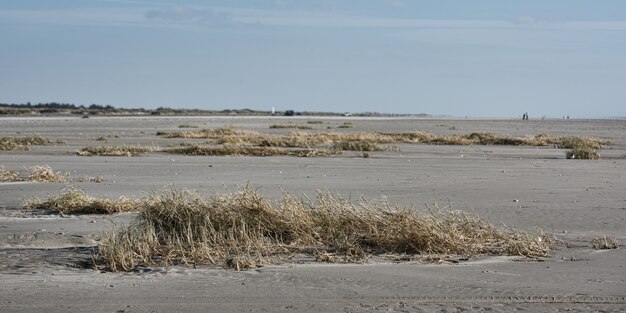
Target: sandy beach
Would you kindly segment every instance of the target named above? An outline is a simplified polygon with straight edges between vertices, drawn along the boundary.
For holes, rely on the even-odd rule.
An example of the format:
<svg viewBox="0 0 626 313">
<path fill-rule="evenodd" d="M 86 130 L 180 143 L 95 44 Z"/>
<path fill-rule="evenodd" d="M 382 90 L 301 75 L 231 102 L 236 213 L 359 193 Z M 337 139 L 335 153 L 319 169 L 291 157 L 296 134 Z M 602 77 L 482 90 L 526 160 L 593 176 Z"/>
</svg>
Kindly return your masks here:
<svg viewBox="0 0 626 313">
<path fill-rule="evenodd" d="M 0 117 L 0 137 L 38 135 L 53 139 L 53 144 L 31 147 L 30 151 L 0 151 L 0 165 L 7 169 L 23 170 L 35 165 L 46 165 L 74 177 L 102 177 L 102 182 L 47 183 L 43 182 L 0 182 L 0 311 L 9 312 L 345 312 L 516 311 L 623 311 L 626 307 L 626 254 L 623 249 L 626 233 L 626 120 L 530 120 L 298 117 L 93 117 L 87 119 L 71 117 Z M 299 195 L 315 195 L 316 190 L 325 190 L 349 198 L 385 199 L 419 211 L 434 203 L 475 214 L 499 227 L 533 231 L 540 229 L 554 239 L 550 257 L 538 262 L 511 257 L 479 255 L 453 262 L 369 262 L 365 264 L 332 264 L 307 261 L 288 262 L 239 271 L 212 266 L 144 268 L 129 272 L 102 272 L 89 268 L 92 253 L 104 230 L 133 221 L 134 213 L 110 215 L 59 215 L 21 208 L 24 200 L 57 195 L 73 186 L 99 197 L 139 196 L 173 187 L 196 189 L 206 194 L 233 190 L 249 184 L 269 198 L 279 198 L 283 192 Z M 157 131 L 180 131 L 179 125 L 191 124 L 203 128 L 233 127 L 273 134 L 287 134 L 294 129 L 269 129 L 271 124 L 292 123 L 304 124 L 314 120 L 310 132 L 401 132 L 424 131 L 444 135 L 486 132 L 516 137 L 544 133 L 553 136 L 590 136 L 613 141 L 613 146 L 600 151 L 600 160 L 567 160 L 564 148 L 523 146 L 397 144 L 397 151 L 372 152 L 370 158 L 362 158 L 358 152 L 347 152 L 340 156 L 305 158 L 285 156 L 258 157 L 242 156 L 195 156 L 149 153 L 133 157 L 78 156 L 77 151 L 89 145 L 135 145 L 167 147 L 180 140 L 155 136 Z M 591 240 L 604 236 L 615 237 L 622 245 L 619 249 L 593 250 Z M 344 122 L 352 122 L 353 128 L 339 129 Z"/>
</svg>

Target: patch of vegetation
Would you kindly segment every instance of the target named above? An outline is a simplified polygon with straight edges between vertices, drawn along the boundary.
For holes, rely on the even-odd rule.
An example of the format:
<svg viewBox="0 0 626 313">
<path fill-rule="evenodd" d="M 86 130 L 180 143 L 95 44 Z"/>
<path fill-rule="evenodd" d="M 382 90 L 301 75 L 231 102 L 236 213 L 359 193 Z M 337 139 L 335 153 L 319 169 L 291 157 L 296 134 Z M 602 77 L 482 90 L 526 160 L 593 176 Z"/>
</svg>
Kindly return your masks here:
<svg viewBox="0 0 626 313">
<path fill-rule="evenodd" d="M 599 159 L 600 155 L 599 150 L 601 147 L 602 142 L 598 141 L 599 140 L 593 138 L 577 137 L 566 137 L 561 144 L 563 148 L 569 148 L 570 150 L 566 151 L 566 159 L 585 159 L 592 160 Z"/>
<path fill-rule="evenodd" d="M 354 124 L 351 122 L 344 122 L 344 123 L 336 127 L 339 128 L 354 128 Z"/>
<path fill-rule="evenodd" d="M 268 128 L 273 129 L 303 129 L 307 130 L 309 129 L 313 129 L 313 127 L 307 125 L 289 124 L 273 124 Z"/>
<path fill-rule="evenodd" d="M 99 245 L 99 252 L 94 258 L 98 267 L 114 271 L 128 271 L 140 266 L 161 266 L 175 264 L 219 264 L 239 270 L 282 260 L 295 253 L 309 254 L 324 262 L 365 262 L 371 255 L 386 256 L 464 255 L 469 256 L 480 254 L 507 255 L 540 258 L 549 255 L 550 247 L 545 235 L 513 231 L 503 231 L 476 217 L 457 211 L 433 211 L 423 214 L 385 202 L 377 203 L 365 201 L 351 202 L 321 191 L 315 200 L 298 198 L 287 194 L 277 203 L 261 196 L 256 191 L 246 187 L 239 192 L 207 197 L 190 190 L 173 190 L 159 194 L 154 194 L 132 207 L 139 207 L 139 215 L 130 226 L 105 234 Z M 77 197 L 83 199 L 83 193 Z"/>
<path fill-rule="evenodd" d="M 328 131 L 311 133 L 303 132 L 292 132 L 286 135 L 279 135 L 263 134 L 253 131 L 228 127 L 222 128 L 170 133 L 160 132 L 156 134 L 169 138 L 207 138 L 213 140 L 214 144 L 245 146 L 253 146 L 257 148 L 246 148 L 253 156 L 255 152 L 261 155 L 286 155 L 282 153 L 273 153 L 272 150 L 256 149 L 259 147 L 294 148 L 340 151 L 346 150 L 359 151 L 397 150 L 397 148 L 382 147 L 378 145 L 399 143 L 414 144 L 461 145 L 503 145 L 526 146 L 544 146 L 553 145 L 561 148 L 576 147 L 577 151 L 573 155 L 584 157 L 593 156 L 592 151 L 587 153 L 582 147 L 592 146 L 599 150 L 601 145 L 611 145 L 611 141 L 604 141 L 596 138 L 574 137 L 555 137 L 544 134 L 539 134 L 534 136 L 516 137 L 477 132 L 464 135 L 452 135 L 446 136 L 420 131 L 400 133 L 366 132 L 351 132 L 341 133 Z M 233 149 L 211 147 L 207 149 L 216 153 Z M 266 154 L 262 151 L 271 151 Z"/>
<path fill-rule="evenodd" d="M 138 155 L 138 154 L 150 152 L 159 150 L 158 147 L 138 146 L 91 146 L 81 149 L 78 153 L 78 155 L 83 156 L 125 156 L 129 157 Z"/>
<path fill-rule="evenodd" d="M 8 136 L 10 137 L 0 137 L 0 151 L 14 151 L 29 150 L 29 146 L 36 145 L 44 145 L 52 142 L 47 138 L 39 136 L 18 137 L 14 137 Z"/>
<path fill-rule="evenodd" d="M 5 169 L 2 165 L 2 167 L 0 167 L 0 182 L 10 182 L 19 181 L 19 176 L 17 171 L 13 170 L 9 170 Z"/>
<path fill-rule="evenodd" d="M 23 209 L 35 209 L 48 210 L 52 212 L 66 214 L 107 214 L 136 211 L 142 208 L 142 205 L 146 205 L 150 199 L 131 199 L 123 197 L 114 200 L 91 197 L 87 195 L 81 189 L 72 189 L 58 196 L 54 196 L 50 197 L 44 201 L 37 200 L 28 200 L 23 205 Z"/>
<path fill-rule="evenodd" d="M 601 237 L 597 237 L 593 239 L 591 243 L 593 248 L 597 250 L 606 249 L 618 249 L 619 247 L 619 243 L 615 237 L 610 237 L 605 236 Z"/>
<path fill-rule="evenodd" d="M 55 172 L 50 166 L 46 165 L 38 165 L 30 168 L 29 173 L 27 180 L 29 181 L 46 182 L 68 182 L 72 180 L 65 174 L 59 172 Z"/>
<path fill-rule="evenodd" d="M 191 124 L 182 124 L 177 127 L 179 128 L 199 128 L 199 126 Z"/>
<path fill-rule="evenodd" d="M 333 153 L 324 150 L 308 149 L 289 149 L 243 145 L 224 144 L 220 146 L 208 146 L 196 145 L 167 149 L 165 152 L 176 154 L 211 156 L 275 156 L 280 155 L 285 156 L 314 157 L 329 156 Z"/>
<path fill-rule="evenodd" d="M 99 176 L 95 177 L 77 177 L 75 178 L 71 177 L 66 173 L 56 172 L 48 165 L 37 165 L 29 168 L 28 173 L 24 176 L 20 176 L 18 171 L 14 170 L 8 170 L 3 167 L 0 167 L 0 182 L 30 181 L 37 182 L 58 182 L 62 183 L 73 182 L 94 182 L 99 183 L 103 181 L 102 177 Z"/>
<path fill-rule="evenodd" d="M 308 124 L 323 124 L 323 121 L 317 120 L 311 120 L 306 122 Z"/>
<path fill-rule="evenodd" d="M 337 142 L 333 144 L 332 149 L 334 150 L 347 151 L 361 151 L 359 152 L 368 151 L 368 152 L 375 151 L 381 151 L 385 150 L 378 145 L 378 144 L 367 141 L 340 141 L 342 142 Z"/>
</svg>

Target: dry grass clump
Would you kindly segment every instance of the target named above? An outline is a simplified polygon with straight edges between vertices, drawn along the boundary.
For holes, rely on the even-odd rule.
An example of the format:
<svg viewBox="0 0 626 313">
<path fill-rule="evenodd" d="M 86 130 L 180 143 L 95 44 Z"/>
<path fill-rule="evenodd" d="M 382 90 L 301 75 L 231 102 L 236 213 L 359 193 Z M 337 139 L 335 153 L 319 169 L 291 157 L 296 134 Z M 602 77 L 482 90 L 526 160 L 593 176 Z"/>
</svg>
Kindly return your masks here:
<svg viewBox="0 0 626 313">
<path fill-rule="evenodd" d="M 344 123 L 336 127 L 339 128 L 353 128 L 354 126 L 355 125 L 351 122 L 344 122 Z"/>
<path fill-rule="evenodd" d="M 179 128 L 199 128 L 199 126 L 191 124 L 182 124 L 177 127 Z"/>
<path fill-rule="evenodd" d="M 27 180 L 29 181 L 46 182 L 69 182 L 73 180 L 66 175 L 59 172 L 55 172 L 50 166 L 46 165 L 38 165 L 30 168 Z"/>
<path fill-rule="evenodd" d="M 578 137 L 565 137 L 561 144 L 563 148 L 570 148 L 571 150 L 566 151 L 566 159 L 588 159 L 592 160 L 600 158 L 599 149 L 601 148 L 601 144 L 607 144 L 594 138 Z"/>
<path fill-rule="evenodd" d="M 158 147 L 138 146 L 91 146 L 81 149 L 78 153 L 78 155 L 83 156 L 135 156 L 142 153 L 150 152 L 159 150 Z"/>
<path fill-rule="evenodd" d="M 307 125 L 289 124 L 273 124 L 268 128 L 273 129 L 287 129 L 291 128 L 296 129 L 313 129 L 313 127 Z"/>
<path fill-rule="evenodd" d="M 3 167 L 0 167 L 0 182 L 30 181 L 39 182 L 58 182 L 62 183 L 73 182 L 92 182 L 99 183 L 103 181 L 103 178 L 99 176 L 93 177 L 71 177 L 66 173 L 56 172 L 48 165 L 36 165 L 29 168 L 26 176 L 20 176 L 18 171 L 14 170 L 8 170 Z"/>
<path fill-rule="evenodd" d="M 544 146 L 553 145 L 557 147 L 568 148 L 573 147 L 577 150 L 573 152 L 567 157 L 586 158 L 600 157 L 595 150 L 589 150 L 588 146 L 599 149 L 601 145 L 610 145 L 611 141 L 604 141 L 595 138 L 573 137 L 555 137 L 544 134 L 539 134 L 534 136 L 518 137 L 506 136 L 489 133 L 474 132 L 469 134 L 444 136 L 420 131 L 400 133 L 368 132 L 348 132 L 342 133 L 326 131 L 309 133 L 296 131 L 285 135 L 278 135 L 262 134 L 257 132 L 226 127 L 214 129 L 204 129 L 200 131 L 168 133 L 160 132 L 156 134 L 169 138 L 210 138 L 215 144 L 247 146 L 286 148 L 323 149 L 337 151 L 345 150 L 362 151 L 375 151 L 388 150 L 377 145 L 384 144 L 404 143 L 413 144 L 464 145 L 505 145 L 528 146 Z M 286 125 L 272 125 L 271 128 L 301 128 L 296 124 L 288 124 Z M 259 153 L 266 156 L 263 149 L 247 148 L 252 154 Z M 218 154 L 232 148 L 209 148 Z M 345 122 L 344 126 L 353 127 L 352 122 Z M 285 155 L 280 153 L 274 153 L 270 155 Z"/>
<path fill-rule="evenodd" d="M 243 136 L 258 135 L 258 133 L 253 131 L 243 130 L 231 127 L 222 127 L 224 128 L 208 129 L 204 129 L 197 131 L 192 131 L 174 132 L 170 133 L 166 132 L 157 132 L 157 135 L 166 138 L 204 138 L 217 139 L 229 136 Z"/>
<path fill-rule="evenodd" d="M 317 120 L 311 120 L 306 122 L 308 124 L 323 124 L 323 121 Z"/>
<path fill-rule="evenodd" d="M 372 142 L 366 141 L 340 141 L 342 142 L 337 142 L 333 144 L 332 148 L 333 150 L 350 151 L 361 151 L 359 152 L 368 151 L 368 152 L 375 151 L 384 151 L 378 144 Z"/>
<path fill-rule="evenodd" d="M 20 179 L 18 175 L 18 172 L 14 170 L 10 170 L 6 169 L 2 166 L 0 166 L 0 182 L 10 182 L 19 181 Z"/>
<path fill-rule="evenodd" d="M 386 203 L 350 202 L 321 191 L 315 200 L 303 199 L 287 194 L 277 203 L 261 196 L 254 190 L 247 187 L 238 192 L 208 198 L 190 190 L 175 190 L 150 196 L 150 200 L 140 203 L 140 213 L 131 225 L 116 232 L 107 233 L 99 245 L 99 251 L 95 258 L 98 266 L 112 271 L 131 270 L 138 266 L 181 264 L 217 264 L 240 269 L 278 261 L 296 253 L 310 254 L 322 261 L 345 262 L 365 262 L 370 255 L 429 255 L 434 254 L 457 255 L 493 254 L 522 256 L 539 259 L 548 255 L 550 248 L 545 236 L 520 232 L 498 230 L 492 225 L 476 217 L 455 211 L 431 211 L 425 215 Z"/>
<path fill-rule="evenodd" d="M 594 238 L 591 243 L 593 248 L 598 250 L 605 249 L 618 249 L 619 247 L 619 243 L 615 237 L 610 237 L 605 236 L 598 238 L 599 237 Z"/>
<path fill-rule="evenodd" d="M 91 197 L 87 195 L 81 189 L 70 189 L 70 190 L 58 196 L 49 197 L 46 201 L 34 200 L 28 200 L 23 204 L 23 208 L 28 209 L 40 209 L 65 214 L 109 214 L 121 212 L 127 212 L 136 211 L 141 208 L 141 205 L 145 205 L 148 199 L 130 199 L 123 197 L 114 200 Z"/>
<path fill-rule="evenodd" d="M 30 136 L 28 137 L 0 137 L 0 151 L 9 151 L 24 150 L 28 150 L 30 145 L 44 145 L 52 142 L 47 138 L 39 136 Z"/>
<path fill-rule="evenodd" d="M 310 157 L 330 156 L 331 152 L 325 150 L 307 149 L 288 149 L 268 147 L 259 147 L 257 146 L 224 144 L 220 146 L 208 146 L 196 145 L 173 148 L 164 151 L 166 152 L 176 154 L 212 156 L 281 156 L 279 155 L 287 156 Z"/>
</svg>

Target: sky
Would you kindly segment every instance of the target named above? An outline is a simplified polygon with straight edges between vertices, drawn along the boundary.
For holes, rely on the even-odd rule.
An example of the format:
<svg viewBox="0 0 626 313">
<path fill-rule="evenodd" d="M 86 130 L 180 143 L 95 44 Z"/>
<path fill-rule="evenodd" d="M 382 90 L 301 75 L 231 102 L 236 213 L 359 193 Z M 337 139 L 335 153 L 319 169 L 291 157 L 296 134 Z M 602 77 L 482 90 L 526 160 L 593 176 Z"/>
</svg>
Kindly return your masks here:
<svg viewBox="0 0 626 313">
<path fill-rule="evenodd" d="M 481 117 L 516 117 L 527 111 L 531 117 L 626 117 L 626 0 L 432 0 L 330 0 L 308 1 L 272 0 L 224 1 L 60 0 L 5 0 L 0 2 L 0 103 L 53 102 L 111 105 L 115 107 L 229 109 L 240 109 L 351 112 L 372 112 Z"/>
</svg>

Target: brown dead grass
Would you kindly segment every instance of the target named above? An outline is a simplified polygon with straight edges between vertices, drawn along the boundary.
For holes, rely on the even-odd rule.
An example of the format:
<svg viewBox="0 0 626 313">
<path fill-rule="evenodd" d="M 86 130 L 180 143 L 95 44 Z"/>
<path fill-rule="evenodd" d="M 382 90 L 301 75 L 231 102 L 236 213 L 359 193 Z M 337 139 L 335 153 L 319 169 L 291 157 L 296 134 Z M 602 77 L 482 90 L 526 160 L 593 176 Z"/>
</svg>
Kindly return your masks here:
<svg viewBox="0 0 626 313">
<path fill-rule="evenodd" d="M 578 137 L 555 137 L 544 134 L 522 137 L 504 136 L 491 133 L 483 133 L 477 132 L 464 135 L 452 135 L 446 136 L 420 131 L 401 133 L 363 132 L 315 132 L 311 133 L 295 131 L 285 135 L 277 135 L 263 134 L 252 131 L 227 127 L 194 131 L 158 134 L 167 138 L 206 138 L 211 139 L 213 143 L 225 145 L 221 148 L 211 147 L 190 147 L 186 149 L 169 150 L 173 153 L 181 153 L 197 155 L 259 155 L 263 156 L 276 155 L 301 155 L 290 150 L 275 150 L 266 148 L 294 148 L 307 149 L 311 151 L 375 151 L 398 150 L 398 147 L 383 147 L 379 145 L 400 144 L 472 145 L 554 146 L 560 148 L 573 148 L 572 152 L 567 153 L 567 158 L 599 158 L 598 150 L 601 146 L 611 145 L 611 141 L 604 141 L 596 138 Z M 327 153 L 307 153 L 307 156 L 325 156 Z M 230 145 L 246 148 L 234 148 L 225 146 Z M 352 125 L 349 121 L 343 125 Z M 292 126 L 297 124 L 287 124 Z"/>
<path fill-rule="evenodd" d="M 129 157 L 148 152 L 158 151 L 160 149 L 158 147 L 140 146 L 90 146 L 82 149 L 78 152 L 78 155 L 83 156 L 125 156 Z"/>
<path fill-rule="evenodd" d="M 30 136 L 28 137 L 0 137 L 0 151 L 14 151 L 29 150 L 29 146 L 36 145 L 44 145 L 52 142 L 47 138 L 39 136 Z"/>
<path fill-rule="evenodd" d="M 491 133 L 481 133 L 477 132 L 464 135 L 454 135 L 446 136 L 420 131 L 401 133 L 367 132 L 340 133 L 330 132 L 311 133 L 301 132 L 294 132 L 287 135 L 277 136 L 250 131 L 227 127 L 227 128 L 208 129 L 192 132 L 160 133 L 160 135 L 169 138 L 205 138 L 216 139 L 218 143 L 237 143 L 255 145 L 290 147 L 310 147 L 318 145 L 331 145 L 338 142 L 347 141 L 367 141 L 378 144 L 399 143 L 417 143 L 451 145 L 507 145 L 542 146 L 555 145 L 562 148 L 570 148 L 578 142 L 583 141 L 598 148 L 602 145 L 611 145 L 611 141 L 604 141 L 596 138 L 574 137 L 555 137 L 544 134 L 522 137 L 503 136 Z"/>
<path fill-rule="evenodd" d="M 106 233 L 99 245 L 99 251 L 95 258 L 98 267 L 114 271 L 128 271 L 140 266 L 161 266 L 175 264 L 218 264 L 237 269 L 241 269 L 283 260 L 294 253 L 314 255 L 318 260 L 336 262 L 365 262 L 370 256 L 409 255 L 420 256 L 436 254 L 469 256 L 479 254 L 508 255 L 541 258 L 548 255 L 550 248 L 545 235 L 513 231 L 503 231 L 476 217 L 461 212 L 432 210 L 427 213 L 419 213 L 384 202 L 376 203 L 365 201 L 351 202 L 324 192 L 318 193 L 317 199 L 300 198 L 287 194 L 277 203 L 261 196 L 255 190 L 245 188 L 238 192 L 206 197 L 190 190 L 177 190 L 151 195 L 149 200 L 138 203 L 140 214 L 130 226 Z"/>
<path fill-rule="evenodd" d="M 376 151 L 383 151 L 384 149 L 377 144 L 367 141 L 340 141 L 342 142 L 337 142 L 333 144 L 332 148 L 333 150 L 348 151 L 357 151 L 361 152 L 365 151 L 369 152 Z"/>
<path fill-rule="evenodd" d="M 17 171 L 5 169 L 3 166 L 0 166 L 0 182 L 10 182 L 19 181 L 20 179 Z"/>
<path fill-rule="evenodd" d="M 55 172 L 50 166 L 46 165 L 38 165 L 30 168 L 27 180 L 29 181 L 46 182 L 69 182 L 73 180 L 66 174 L 59 172 Z"/>
<path fill-rule="evenodd" d="M 597 237 L 593 239 L 591 243 L 593 248 L 598 250 L 607 249 L 618 249 L 619 247 L 619 243 L 615 237 L 611 237 L 604 236 L 600 237 Z"/>
<path fill-rule="evenodd" d="M 131 199 L 123 197 L 112 200 L 108 199 L 91 197 L 87 195 L 81 189 L 71 189 L 66 192 L 57 196 L 53 196 L 43 201 L 37 199 L 33 200 L 27 200 L 23 205 L 23 209 L 35 209 L 48 210 L 56 213 L 69 214 L 109 214 L 121 212 L 128 212 L 140 210 L 141 206 L 147 204 L 146 199 Z"/>
<path fill-rule="evenodd" d="M 330 156 L 332 153 L 330 151 L 313 149 L 289 149 L 243 145 L 224 144 L 220 146 L 210 146 L 194 145 L 190 146 L 173 148 L 165 150 L 165 152 L 176 154 L 211 156 L 287 156 L 310 157 Z"/>
<path fill-rule="evenodd" d="M 593 138 L 579 137 L 566 137 L 561 144 L 563 148 L 569 148 L 570 150 L 566 151 L 566 159 L 583 159 L 592 160 L 599 159 L 600 157 L 599 149 L 603 143 Z"/>
<path fill-rule="evenodd" d="M 172 133 L 164 132 L 157 132 L 157 135 L 161 136 L 165 138 L 195 138 L 218 139 L 223 138 L 229 136 L 242 136 L 246 137 L 254 135 L 258 135 L 258 133 L 253 131 L 243 130 L 231 127 L 222 127 L 224 128 L 208 129 L 204 129 L 197 131 L 192 131 L 170 132 Z"/>
<path fill-rule="evenodd" d="M 307 125 L 289 124 L 273 124 L 268 128 L 273 129 L 305 129 L 303 130 L 313 129 L 313 127 Z"/>
<path fill-rule="evenodd" d="M 0 167 L 0 182 L 13 182 L 20 181 L 43 182 L 57 182 L 61 183 L 76 182 L 91 182 L 98 183 L 103 182 L 103 178 L 99 176 L 93 177 L 70 177 L 68 173 L 64 173 L 55 171 L 48 165 L 36 165 L 31 167 L 30 167 L 24 175 L 20 175 L 19 171 L 15 170 L 8 170 L 1 166 Z"/>
</svg>

